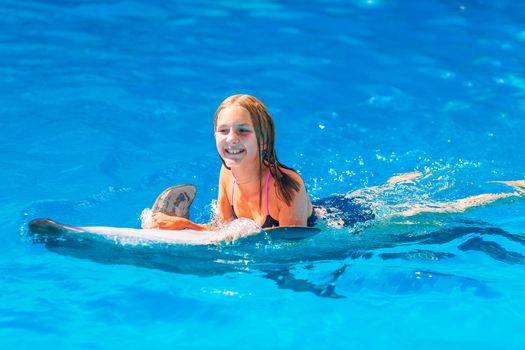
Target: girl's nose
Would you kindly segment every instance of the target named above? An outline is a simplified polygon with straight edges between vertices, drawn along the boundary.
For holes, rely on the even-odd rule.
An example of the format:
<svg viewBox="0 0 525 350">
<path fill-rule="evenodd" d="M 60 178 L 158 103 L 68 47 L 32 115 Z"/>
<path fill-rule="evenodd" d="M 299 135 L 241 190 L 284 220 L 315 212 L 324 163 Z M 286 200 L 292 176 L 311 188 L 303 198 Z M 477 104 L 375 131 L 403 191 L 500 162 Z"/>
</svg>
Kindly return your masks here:
<svg viewBox="0 0 525 350">
<path fill-rule="evenodd" d="M 235 131 L 236 130 L 231 129 L 228 134 L 227 139 L 228 142 L 239 142 L 238 137 Z"/>
</svg>

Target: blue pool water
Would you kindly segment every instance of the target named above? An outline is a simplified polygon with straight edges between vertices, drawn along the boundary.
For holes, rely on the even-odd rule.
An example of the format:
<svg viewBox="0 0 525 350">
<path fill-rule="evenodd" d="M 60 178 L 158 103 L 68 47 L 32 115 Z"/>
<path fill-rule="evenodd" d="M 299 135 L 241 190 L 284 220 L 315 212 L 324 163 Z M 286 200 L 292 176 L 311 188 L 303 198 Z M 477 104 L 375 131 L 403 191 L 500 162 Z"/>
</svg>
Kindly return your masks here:
<svg viewBox="0 0 525 350">
<path fill-rule="evenodd" d="M 373 349 L 442 348 L 517 349 L 525 344 L 525 200 L 510 199 L 460 214 L 422 215 L 406 220 L 387 219 L 398 205 L 450 201 L 472 195 L 513 190 L 492 180 L 525 180 L 525 26 L 525 5 L 515 1 L 388 1 L 384 0 L 276 1 L 72 1 L 0 0 L 0 164 L 0 227 L 0 348 L 174 348 Z M 372 225 L 346 230 L 326 229 L 313 239 L 297 243 L 247 242 L 231 246 L 189 247 L 141 247 L 111 246 L 66 248 L 33 242 L 27 235 L 28 220 L 46 216 L 70 224 L 138 227 L 140 214 L 164 188 L 177 183 L 194 183 L 198 189 L 191 219 L 207 222 L 216 194 L 220 161 L 214 150 L 212 115 L 222 99 L 234 93 L 250 93 L 262 99 L 276 118 L 278 155 L 285 164 L 299 169 L 313 198 L 319 198 L 383 184 L 392 175 L 419 170 L 425 176 L 417 183 L 394 187 L 372 199 L 378 216 Z"/>
</svg>

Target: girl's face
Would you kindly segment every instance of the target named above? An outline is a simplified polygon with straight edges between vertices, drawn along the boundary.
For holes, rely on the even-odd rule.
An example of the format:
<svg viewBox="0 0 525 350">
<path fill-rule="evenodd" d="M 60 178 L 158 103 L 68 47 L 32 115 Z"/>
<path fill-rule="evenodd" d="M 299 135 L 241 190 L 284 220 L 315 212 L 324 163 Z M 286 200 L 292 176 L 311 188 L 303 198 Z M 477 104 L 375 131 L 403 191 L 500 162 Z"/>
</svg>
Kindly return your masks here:
<svg viewBox="0 0 525 350">
<path fill-rule="evenodd" d="M 215 133 L 216 145 L 218 152 L 228 167 L 235 168 L 244 165 L 257 164 L 258 160 L 258 151 L 256 134 L 254 128 L 249 112 L 243 107 L 233 105 L 225 108 L 220 111 L 217 117 L 216 128 Z"/>
</svg>

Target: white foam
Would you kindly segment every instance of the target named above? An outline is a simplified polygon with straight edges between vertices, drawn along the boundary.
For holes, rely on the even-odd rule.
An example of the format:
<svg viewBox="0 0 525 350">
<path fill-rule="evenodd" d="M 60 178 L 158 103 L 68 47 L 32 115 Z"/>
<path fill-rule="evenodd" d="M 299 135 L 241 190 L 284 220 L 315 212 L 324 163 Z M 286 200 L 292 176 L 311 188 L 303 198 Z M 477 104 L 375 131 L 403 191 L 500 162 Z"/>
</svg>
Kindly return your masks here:
<svg viewBox="0 0 525 350">
<path fill-rule="evenodd" d="M 141 227 L 144 228 L 150 227 L 150 226 L 152 222 L 152 210 L 149 208 L 145 208 L 141 213 L 140 217 L 141 223 Z"/>
</svg>

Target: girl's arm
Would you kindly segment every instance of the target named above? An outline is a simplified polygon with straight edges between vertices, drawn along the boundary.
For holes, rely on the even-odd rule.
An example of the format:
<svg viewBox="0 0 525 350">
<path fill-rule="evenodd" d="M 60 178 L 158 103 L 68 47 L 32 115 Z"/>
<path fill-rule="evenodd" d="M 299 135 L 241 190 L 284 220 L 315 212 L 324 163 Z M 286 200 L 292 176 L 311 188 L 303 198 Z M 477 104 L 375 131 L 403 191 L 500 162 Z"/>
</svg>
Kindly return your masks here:
<svg viewBox="0 0 525 350">
<path fill-rule="evenodd" d="M 231 177 L 231 173 L 223 165 L 221 168 L 219 180 L 219 187 L 217 205 L 217 221 L 224 224 L 230 222 L 233 218 L 233 214 L 231 205 L 230 200 L 228 194 L 228 186 L 231 186 L 232 181 Z"/>
<path fill-rule="evenodd" d="M 199 231 L 206 230 L 213 230 L 213 227 L 207 224 L 196 224 L 185 218 L 175 216 L 171 216 L 163 213 L 153 213 L 152 216 L 150 225 L 146 228 L 153 228 L 171 230 L 179 230 L 190 229 Z"/>
</svg>

